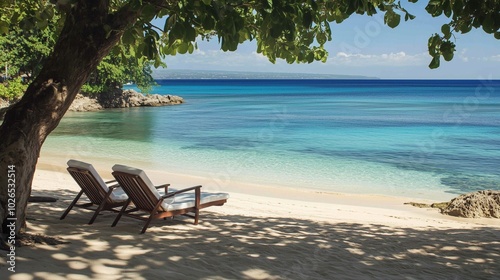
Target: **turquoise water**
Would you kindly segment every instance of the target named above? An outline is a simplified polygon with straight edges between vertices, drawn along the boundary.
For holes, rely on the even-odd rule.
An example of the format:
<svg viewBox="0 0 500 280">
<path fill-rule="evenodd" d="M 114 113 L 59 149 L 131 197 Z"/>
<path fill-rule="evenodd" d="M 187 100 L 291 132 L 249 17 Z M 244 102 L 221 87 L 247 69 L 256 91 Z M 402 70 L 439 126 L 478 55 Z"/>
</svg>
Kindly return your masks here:
<svg viewBox="0 0 500 280">
<path fill-rule="evenodd" d="M 70 150 L 82 157 L 97 157 L 132 160 L 142 167 L 207 177 L 215 184 L 228 189 L 232 182 L 241 181 L 259 184 L 317 189 L 338 192 L 383 194 L 439 199 L 478 189 L 500 189 L 500 81 L 312 80 L 161 80 L 152 93 L 181 95 L 186 101 L 184 105 L 152 108 L 115 109 L 92 113 L 68 113 L 59 126 L 47 139 L 43 150 L 53 152 Z"/>
</svg>

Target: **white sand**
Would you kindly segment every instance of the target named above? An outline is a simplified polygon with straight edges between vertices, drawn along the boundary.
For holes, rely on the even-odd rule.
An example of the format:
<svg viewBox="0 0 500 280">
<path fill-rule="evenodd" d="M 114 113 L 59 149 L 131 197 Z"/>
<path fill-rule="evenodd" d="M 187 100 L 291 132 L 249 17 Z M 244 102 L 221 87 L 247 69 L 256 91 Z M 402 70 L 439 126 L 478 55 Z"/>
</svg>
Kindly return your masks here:
<svg viewBox="0 0 500 280">
<path fill-rule="evenodd" d="M 99 216 L 93 225 L 86 225 L 92 213 L 76 207 L 62 222 L 59 217 L 80 189 L 65 170 L 64 161 L 57 166 L 52 160 L 40 160 L 33 184 L 33 194 L 60 198 L 56 203 L 30 203 L 28 231 L 60 238 L 70 243 L 59 245 L 40 245 L 17 248 L 16 273 L 9 272 L 3 257 L 0 263 L 0 279 L 51 279 L 318 279 L 493 279 L 500 274 L 500 221 L 496 219 L 466 219 L 443 216 L 434 209 L 420 209 L 402 204 L 413 199 L 381 196 L 340 194 L 257 186 L 236 182 L 230 191 L 218 188 L 202 178 L 187 177 L 151 170 L 146 171 L 156 184 L 170 183 L 177 188 L 204 183 L 205 191 L 228 191 L 231 196 L 226 205 L 202 210 L 200 224 L 196 226 L 184 218 L 154 221 L 145 234 L 139 234 L 144 222 L 123 217 L 115 228 L 110 227 L 116 214 L 108 211 Z M 110 166 L 96 165 L 103 178 L 111 179 Z"/>
</svg>

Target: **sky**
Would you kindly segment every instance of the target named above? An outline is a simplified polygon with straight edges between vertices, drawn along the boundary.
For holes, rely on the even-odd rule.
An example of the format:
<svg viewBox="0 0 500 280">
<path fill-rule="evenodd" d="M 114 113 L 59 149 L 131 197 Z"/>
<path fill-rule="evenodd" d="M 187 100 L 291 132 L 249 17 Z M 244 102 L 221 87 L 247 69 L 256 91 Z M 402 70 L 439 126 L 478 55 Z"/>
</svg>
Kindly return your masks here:
<svg viewBox="0 0 500 280">
<path fill-rule="evenodd" d="M 330 74 L 339 75 L 359 75 L 389 79 L 500 79 L 500 40 L 496 40 L 492 34 L 487 34 L 481 29 L 474 29 L 466 34 L 455 34 L 456 51 L 454 59 L 450 62 L 441 61 L 441 66 L 437 69 L 428 69 L 431 59 L 427 51 L 427 39 L 435 33 L 440 33 L 441 25 L 450 21 L 446 17 L 432 18 L 425 10 L 426 1 L 411 3 L 403 1 L 402 5 L 411 13 L 417 17 L 413 20 L 405 22 L 403 18 L 399 26 L 393 29 L 383 24 L 383 15 L 380 13 L 372 17 L 359 15 L 354 15 L 340 24 L 331 24 L 333 40 L 324 46 L 329 53 L 327 63 L 315 62 L 311 64 L 288 64 L 284 61 L 279 61 L 275 64 L 270 63 L 267 58 L 256 52 L 256 41 L 247 42 L 239 46 L 236 52 L 222 52 L 216 39 L 209 42 L 198 41 L 198 49 L 192 54 L 169 56 L 164 60 L 169 69 L 229 71 Z"/>
</svg>

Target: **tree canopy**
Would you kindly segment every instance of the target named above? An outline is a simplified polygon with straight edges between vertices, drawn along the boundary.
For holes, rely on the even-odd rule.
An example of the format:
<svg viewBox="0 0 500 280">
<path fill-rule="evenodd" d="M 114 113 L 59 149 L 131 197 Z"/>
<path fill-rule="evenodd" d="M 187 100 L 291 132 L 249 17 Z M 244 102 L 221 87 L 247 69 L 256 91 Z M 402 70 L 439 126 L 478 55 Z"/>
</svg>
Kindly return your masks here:
<svg viewBox="0 0 500 280">
<path fill-rule="evenodd" d="M 15 99 L 23 94 L 27 86 L 22 87 L 18 86 L 19 80 L 14 78 L 23 76 L 25 82 L 30 80 L 32 76 L 36 76 L 41 70 L 44 62 L 50 54 L 54 46 L 60 27 L 59 19 L 64 15 L 58 10 L 37 14 L 36 5 L 28 7 L 24 20 L 19 21 L 19 26 L 10 26 L 8 32 L 0 37 L 0 66 L 4 69 L 8 69 L 5 74 L 16 81 L 6 81 L 4 85 L 0 84 L 0 97 L 8 99 Z M 82 92 L 93 95 L 108 91 L 113 88 L 120 87 L 126 82 L 135 82 L 142 90 L 147 91 L 154 82 L 151 73 L 151 62 L 144 58 L 136 58 L 125 52 L 121 53 L 114 52 L 106 56 L 89 78 L 87 82 L 82 88 Z M 41 22 L 29 19 L 28 14 L 34 14 L 36 19 L 45 19 Z"/>
<path fill-rule="evenodd" d="M 197 46 L 196 41 L 200 39 L 204 40 L 217 39 L 223 51 L 235 51 L 243 41 L 257 40 L 257 52 L 266 56 L 273 63 L 279 58 L 291 63 L 310 63 L 314 61 L 326 61 L 328 54 L 324 47 L 326 42 L 332 40 L 331 23 L 340 23 L 354 13 L 371 16 L 379 12 L 384 13 L 384 22 L 393 29 L 400 24 L 403 17 L 405 21 L 414 18 L 399 1 L 389 0 L 307 0 L 274 1 L 270 0 L 233 1 L 221 0 L 180 0 L 176 1 L 156 0 L 115 0 L 109 1 L 109 12 L 114 13 L 126 9 L 134 9 L 141 10 L 136 23 L 127 27 L 119 43 L 112 52 L 117 55 L 130 54 L 138 59 L 146 58 L 153 61 L 155 67 L 161 66 L 163 56 L 177 54 L 192 53 Z M 430 69 L 439 67 L 441 57 L 447 61 L 452 60 L 455 52 L 454 33 L 467 33 L 473 28 L 480 28 L 500 40 L 500 0 L 479 1 L 469 0 L 430 0 L 425 10 L 434 17 L 444 16 L 450 19 L 448 23 L 436 28 L 436 33 L 429 38 L 428 49 L 431 58 Z M 78 8 L 78 0 L 43 0 L 13 1 L 3 1 L 2 10 L 7 11 L 0 17 L 0 34 L 9 34 L 14 26 L 20 26 L 22 30 L 42 29 L 52 26 L 62 27 L 65 14 L 71 9 Z M 165 26 L 155 26 L 150 22 L 157 17 L 166 17 Z M 102 27 L 109 33 L 113 29 L 109 24 Z M 414 4 L 418 0 L 410 0 Z M 44 49 L 39 51 L 48 52 Z"/>
</svg>

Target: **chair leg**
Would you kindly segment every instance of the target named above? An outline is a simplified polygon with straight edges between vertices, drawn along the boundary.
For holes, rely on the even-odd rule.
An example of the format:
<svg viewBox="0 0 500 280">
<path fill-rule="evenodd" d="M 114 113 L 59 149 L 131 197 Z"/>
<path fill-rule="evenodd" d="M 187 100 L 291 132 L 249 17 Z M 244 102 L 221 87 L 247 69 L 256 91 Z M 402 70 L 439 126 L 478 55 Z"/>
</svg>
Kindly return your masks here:
<svg viewBox="0 0 500 280">
<path fill-rule="evenodd" d="M 102 211 L 104 209 L 106 202 L 111 194 L 113 190 L 113 188 L 110 188 L 103 199 L 103 202 L 99 205 L 90 221 L 89 220 L 89 225 L 93 223 L 97 217 L 101 210 Z"/>
<path fill-rule="evenodd" d="M 99 205 L 90 221 L 89 222 L 88 224 L 90 225 L 91 224 L 94 222 L 101 210 L 103 210 L 106 203 L 105 201 Z"/>
<path fill-rule="evenodd" d="M 159 211 L 158 209 L 160 208 L 163 201 L 163 199 L 160 199 L 155 206 L 155 208 L 151 212 L 149 217 L 141 232 L 141 234 L 145 233 L 149 225 L 153 218 Z"/>
<path fill-rule="evenodd" d="M 121 217 L 124 213 L 129 204 L 130 204 L 131 200 L 130 198 L 129 198 L 120 211 L 116 218 L 111 226 L 112 227 L 116 226 L 116 225 Z"/>
<path fill-rule="evenodd" d="M 200 188 L 196 188 L 195 191 L 195 208 L 194 224 L 197 225 L 199 220 L 199 214 L 201 201 L 201 185 Z"/>
<path fill-rule="evenodd" d="M 194 221 L 194 225 L 198 225 L 199 219 L 199 212 L 200 212 L 199 208 L 196 208 L 195 212 Z"/>
<path fill-rule="evenodd" d="M 146 223 L 142 229 L 141 234 L 145 233 L 149 225 L 153 218 L 154 214 L 152 213 L 151 213 L 147 221 L 146 222 Z"/>
<path fill-rule="evenodd" d="M 78 194 L 62 215 L 60 218 L 60 220 L 64 219 L 80 198 L 83 193 L 83 190 L 78 193 Z"/>
</svg>

